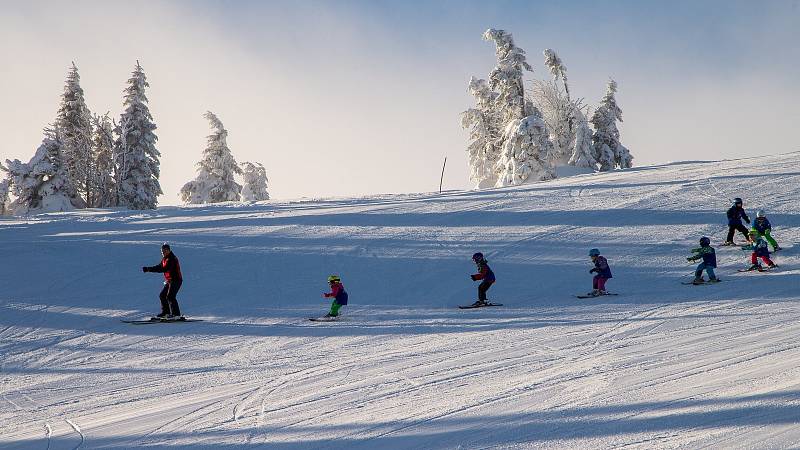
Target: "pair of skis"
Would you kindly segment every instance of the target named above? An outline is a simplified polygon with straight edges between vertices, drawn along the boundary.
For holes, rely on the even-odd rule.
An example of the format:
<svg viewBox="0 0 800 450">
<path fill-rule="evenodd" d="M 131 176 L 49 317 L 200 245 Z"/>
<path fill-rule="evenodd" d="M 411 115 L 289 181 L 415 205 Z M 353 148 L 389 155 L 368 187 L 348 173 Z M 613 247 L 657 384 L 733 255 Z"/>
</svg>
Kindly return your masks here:
<svg viewBox="0 0 800 450">
<path fill-rule="evenodd" d="M 121 320 L 121 322 L 126 323 L 138 325 L 147 324 L 170 323 L 176 323 L 197 322 L 204 321 L 201 319 L 190 319 L 183 316 L 173 318 L 167 318 L 151 317 L 150 319 L 138 320 Z"/>
</svg>

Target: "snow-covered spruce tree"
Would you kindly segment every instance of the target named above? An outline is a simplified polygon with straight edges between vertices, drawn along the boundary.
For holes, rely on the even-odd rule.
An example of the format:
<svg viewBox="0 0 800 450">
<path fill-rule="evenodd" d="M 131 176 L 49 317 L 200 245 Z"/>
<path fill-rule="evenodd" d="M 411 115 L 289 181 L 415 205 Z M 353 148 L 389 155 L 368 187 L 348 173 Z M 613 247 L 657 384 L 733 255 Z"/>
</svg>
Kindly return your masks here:
<svg viewBox="0 0 800 450">
<path fill-rule="evenodd" d="M 180 191 L 180 195 L 183 201 L 189 203 L 215 203 L 227 201 L 239 201 L 242 186 L 235 182 L 234 174 L 241 174 L 242 170 L 237 164 L 227 145 L 226 139 L 228 133 L 219 119 L 210 111 L 204 115 L 212 125 L 213 133 L 208 138 L 207 146 L 203 153 L 202 159 L 198 164 L 198 174 L 195 179 L 185 184 Z"/>
<path fill-rule="evenodd" d="M 551 49 L 545 49 L 543 52 L 545 59 L 545 64 L 548 68 L 555 79 L 561 79 L 563 83 L 566 95 L 568 101 L 570 97 L 566 73 L 567 69 L 558 55 Z"/>
<path fill-rule="evenodd" d="M 495 166 L 497 177 L 496 186 L 516 185 L 534 181 L 552 179 L 555 175 L 552 159 L 553 146 L 549 139 L 549 134 L 540 112 L 525 96 L 523 82 L 523 70 L 532 71 L 531 66 L 526 62 L 525 51 L 515 45 L 511 34 L 503 30 L 488 29 L 483 35 L 484 39 L 494 42 L 496 47 L 497 66 L 490 72 L 488 83 L 490 88 L 497 92 L 496 110 L 504 126 L 501 156 Z"/>
<path fill-rule="evenodd" d="M 94 129 L 92 141 L 93 145 L 92 149 L 95 166 L 95 170 L 92 178 L 92 184 L 95 195 L 93 199 L 92 207 L 111 207 L 116 206 L 116 188 L 114 178 L 114 149 L 113 126 L 108 114 L 102 116 L 94 115 L 92 121 Z"/>
<path fill-rule="evenodd" d="M 573 152 L 568 164 L 573 166 L 586 168 L 597 169 L 597 163 L 594 150 L 592 143 L 593 133 L 585 116 L 580 110 L 577 110 L 575 120 L 576 128 Z"/>
<path fill-rule="evenodd" d="M 114 163 L 116 170 L 116 204 L 132 209 L 154 209 L 157 205 L 157 198 L 162 192 L 159 182 L 160 169 L 159 152 L 156 148 L 157 137 L 154 132 L 156 128 L 147 105 L 148 101 L 145 95 L 145 88 L 150 86 L 138 61 L 125 90 L 124 111 L 115 130 L 118 136 L 115 142 Z"/>
<path fill-rule="evenodd" d="M 502 125 L 499 117 L 495 109 L 498 94 L 491 89 L 485 80 L 472 77 L 469 84 L 468 91 L 475 99 L 476 107 L 463 112 L 461 116 L 461 125 L 470 132 L 469 138 L 471 142 L 467 148 L 470 167 L 470 179 L 475 182 L 477 188 L 493 187 L 497 180 L 497 176 L 495 172 L 495 166 L 500 157 L 500 140 L 502 136 Z"/>
<path fill-rule="evenodd" d="M 243 162 L 241 165 L 244 180 L 241 192 L 241 199 L 244 201 L 258 201 L 269 200 L 269 195 L 267 189 L 268 180 L 266 175 L 266 171 L 261 163 Z"/>
<path fill-rule="evenodd" d="M 619 140 L 620 134 L 616 125 L 616 121 L 622 122 L 622 112 L 616 103 L 615 96 L 617 89 L 617 84 L 612 78 L 607 85 L 607 91 L 599 106 L 595 111 L 591 120 L 595 130 L 593 138 L 593 143 L 595 151 L 595 158 L 600 165 L 600 171 L 608 171 L 617 168 L 631 168 L 633 158 L 627 148 L 622 145 Z"/>
<path fill-rule="evenodd" d="M 522 184 L 533 181 L 549 180 L 555 178 L 555 170 L 550 160 L 553 149 L 545 123 L 542 119 L 539 111 L 534 108 L 534 113 L 521 119 L 514 120 L 508 124 L 503 137 L 504 144 L 502 156 L 497 164 L 499 175 L 496 186 L 506 186 Z"/>
<path fill-rule="evenodd" d="M 46 130 L 45 138 L 33 157 L 27 164 L 17 160 L 6 160 L 7 169 L 13 194 L 16 198 L 10 206 L 13 213 L 19 215 L 43 212 L 64 211 L 84 207 L 84 203 L 70 182 L 62 154 L 63 144 L 58 133 L 52 130 Z"/>
<path fill-rule="evenodd" d="M 63 150 L 64 163 L 71 183 L 84 199 L 87 205 L 93 205 L 96 194 L 93 189 L 91 179 L 95 170 L 92 152 L 92 137 L 91 114 L 85 102 L 83 90 L 80 85 L 80 78 L 77 67 L 73 62 L 67 76 L 63 93 L 55 124 L 59 131 L 63 145 Z"/>
<path fill-rule="evenodd" d="M 8 170 L 0 162 L 0 173 L 4 173 L 4 179 L 0 180 L 0 216 L 5 215 L 10 211 L 10 207 L 9 203 L 10 199 L 9 196 L 11 188 L 11 183 L 10 175 L 8 175 Z"/>
</svg>

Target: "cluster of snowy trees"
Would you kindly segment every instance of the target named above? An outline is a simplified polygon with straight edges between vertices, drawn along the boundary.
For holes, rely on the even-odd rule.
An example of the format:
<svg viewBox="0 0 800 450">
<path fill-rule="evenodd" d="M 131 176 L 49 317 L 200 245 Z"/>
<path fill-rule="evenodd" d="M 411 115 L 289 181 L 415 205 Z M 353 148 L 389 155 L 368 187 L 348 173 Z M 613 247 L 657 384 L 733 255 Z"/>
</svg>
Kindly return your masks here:
<svg viewBox="0 0 800 450">
<path fill-rule="evenodd" d="M 208 142 L 198 166 L 198 173 L 197 177 L 183 186 L 180 192 L 183 202 L 196 204 L 207 203 L 215 203 L 227 201 L 255 201 L 268 200 L 266 169 L 259 163 L 246 162 L 238 165 L 227 144 L 227 137 L 228 133 L 220 119 L 210 111 L 205 114 L 211 125 L 213 132 L 208 137 Z M 243 186 L 236 182 L 235 178 L 237 174 L 243 176 Z"/>
<path fill-rule="evenodd" d="M 86 103 L 77 68 L 74 63 L 69 70 L 55 121 L 45 129 L 42 143 L 28 162 L 6 160 L 5 166 L 0 165 L 0 170 L 7 175 L 0 183 L 0 214 L 23 214 L 51 211 L 63 211 L 76 208 L 121 206 L 133 209 L 151 209 L 156 207 L 158 195 L 162 193 L 159 183 L 159 152 L 156 147 L 155 125 L 148 108 L 145 90 L 149 85 L 138 60 L 125 90 L 123 111 L 118 122 L 113 121 L 107 113 L 102 116 L 91 113 Z"/>
<path fill-rule="evenodd" d="M 0 165 L 0 192 L 0 215 L 11 214 L 23 215 L 35 213 L 97 207 L 122 207 L 139 210 L 156 208 L 162 190 L 159 182 L 161 154 L 157 148 L 156 126 L 149 110 L 145 90 L 150 86 L 138 60 L 124 91 L 123 111 L 117 121 L 111 119 L 108 113 L 102 115 L 92 114 L 87 106 L 77 67 L 73 63 L 68 73 L 55 121 L 45 128 L 42 142 L 29 162 L 11 159 Z M 261 164 L 248 162 L 239 167 L 228 149 L 226 141 L 227 132 L 218 118 L 209 112 L 206 116 L 215 130 L 199 164 L 199 177 L 182 188 L 180 196 L 188 203 L 209 203 L 232 200 L 268 200 L 266 171 Z M 233 174 L 243 175 L 244 187 L 235 182 Z"/>
<path fill-rule="evenodd" d="M 482 37 L 494 43 L 498 65 L 488 74 L 488 80 L 471 78 L 467 90 L 475 99 L 476 105 L 461 114 L 461 125 L 470 132 L 468 148 L 471 180 L 475 182 L 478 188 L 515 185 L 556 178 L 556 167 L 567 165 L 602 171 L 631 167 L 633 158 L 627 148 L 620 143 L 620 134 L 615 122 L 622 121 L 622 112 L 615 100 L 617 85 L 613 79 L 609 81 L 606 94 L 591 115 L 581 99 L 571 99 L 566 67 L 554 50 L 544 49 L 545 64 L 553 76 L 553 80 L 535 80 L 531 90 L 526 91 L 523 81 L 524 71 L 533 72 L 524 51 L 515 45 L 511 33 L 503 30 L 488 29 Z"/>
</svg>

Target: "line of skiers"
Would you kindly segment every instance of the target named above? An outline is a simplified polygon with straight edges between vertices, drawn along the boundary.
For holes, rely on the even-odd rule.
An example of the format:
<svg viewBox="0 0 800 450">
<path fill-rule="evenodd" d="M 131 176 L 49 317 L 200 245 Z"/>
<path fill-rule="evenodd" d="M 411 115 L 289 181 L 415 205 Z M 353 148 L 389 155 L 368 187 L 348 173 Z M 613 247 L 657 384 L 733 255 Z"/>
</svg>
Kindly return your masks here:
<svg viewBox="0 0 800 450">
<path fill-rule="evenodd" d="M 732 206 L 727 212 L 729 231 L 724 245 L 734 245 L 733 238 L 736 231 L 740 231 L 749 243 L 741 248 L 751 251 L 751 265 L 748 270 L 764 270 L 757 259 L 761 259 L 770 269 L 778 266 L 770 259 L 769 244 L 775 252 L 782 249 L 771 235 L 771 225 L 763 210 L 758 210 L 755 222 L 749 231 L 743 226 L 742 219 L 750 225 L 750 220 L 743 208 L 742 198 L 736 198 Z M 142 267 L 143 272 L 164 273 L 165 283 L 159 295 L 161 303 L 161 312 L 155 318 L 163 320 L 183 320 L 176 297 L 183 281 L 179 261 L 168 244 L 164 243 L 161 247 L 162 259 L 160 264 Z M 702 259 L 696 269 L 693 284 L 704 284 L 703 271 L 708 274 L 710 283 L 719 281 L 714 270 L 717 266 L 716 253 L 708 237 L 702 236 L 699 242 L 701 247 L 690 250 L 694 254 L 686 259 L 691 263 Z M 477 272 L 469 277 L 474 281 L 481 281 L 477 288 L 478 300 L 471 306 L 484 306 L 488 305 L 487 292 L 496 281 L 495 275 L 481 251 L 472 255 L 472 259 L 477 267 Z M 607 260 L 596 247 L 588 252 L 594 267 L 588 271 L 594 274 L 591 291 L 586 295 L 591 296 L 607 295 L 606 282 L 613 277 Z M 348 303 L 348 295 L 338 275 L 329 275 L 328 280 L 331 291 L 322 294 L 324 298 L 333 298 L 330 309 L 325 318 L 338 317 L 340 308 Z"/>
</svg>

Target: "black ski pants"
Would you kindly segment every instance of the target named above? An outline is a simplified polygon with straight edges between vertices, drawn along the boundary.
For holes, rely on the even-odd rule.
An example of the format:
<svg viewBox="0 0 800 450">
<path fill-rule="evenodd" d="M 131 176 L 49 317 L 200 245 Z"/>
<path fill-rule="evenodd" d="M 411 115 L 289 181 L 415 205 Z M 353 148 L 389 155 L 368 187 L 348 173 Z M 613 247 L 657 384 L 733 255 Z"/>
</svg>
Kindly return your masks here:
<svg viewBox="0 0 800 450">
<path fill-rule="evenodd" d="M 172 280 L 174 281 L 165 282 L 164 286 L 159 296 L 162 308 L 162 313 L 167 314 L 171 314 L 177 316 L 181 315 L 176 296 L 182 284 L 182 280 Z"/>
<path fill-rule="evenodd" d="M 746 239 L 749 239 L 748 229 L 742 224 L 740 223 L 735 225 L 729 225 L 729 230 L 727 236 L 726 242 L 733 242 L 735 231 L 740 231 L 744 235 Z"/>
<path fill-rule="evenodd" d="M 487 298 L 486 294 L 488 290 L 494 282 L 495 281 L 490 281 L 484 280 L 479 284 L 478 289 L 478 299 L 482 301 L 486 301 L 488 299 Z"/>
</svg>

